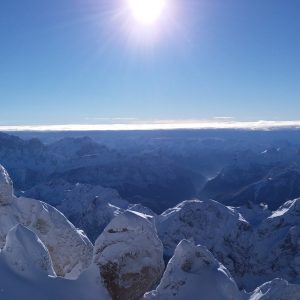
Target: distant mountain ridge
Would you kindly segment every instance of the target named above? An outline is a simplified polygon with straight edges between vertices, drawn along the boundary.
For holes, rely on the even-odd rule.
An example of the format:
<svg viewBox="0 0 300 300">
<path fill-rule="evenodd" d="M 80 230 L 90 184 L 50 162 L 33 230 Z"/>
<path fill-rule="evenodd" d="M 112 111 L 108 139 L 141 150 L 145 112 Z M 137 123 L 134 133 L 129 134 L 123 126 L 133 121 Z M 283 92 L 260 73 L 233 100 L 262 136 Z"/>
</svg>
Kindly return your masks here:
<svg viewBox="0 0 300 300">
<path fill-rule="evenodd" d="M 99 236 L 93 246 L 83 232 L 75 228 L 59 211 L 47 204 L 36 200 L 14 196 L 12 182 L 6 170 L 0 166 L 0 296 L 6 300 L 20 299 L 73 300 L 161 299 L 165 300 L 174 299 L 182 300 L 194 298 L 216 300 L 298 300 L 300 295 L 300 260 L 299 255 L 300 223 L 300 198 L 287 202 L 256 226 L 252 226 L 236 208 L 225 206 L 215 201 L 190 200 L 182 203 L 158 216 L 139 206 L 132 206 L 144 212 L 127 209 L 115 215 Z M 172 257 L 164 271 L 163 251 Z M 247 288 L 248 292 L 239 290 L 238 286 Z"/>
</svg>

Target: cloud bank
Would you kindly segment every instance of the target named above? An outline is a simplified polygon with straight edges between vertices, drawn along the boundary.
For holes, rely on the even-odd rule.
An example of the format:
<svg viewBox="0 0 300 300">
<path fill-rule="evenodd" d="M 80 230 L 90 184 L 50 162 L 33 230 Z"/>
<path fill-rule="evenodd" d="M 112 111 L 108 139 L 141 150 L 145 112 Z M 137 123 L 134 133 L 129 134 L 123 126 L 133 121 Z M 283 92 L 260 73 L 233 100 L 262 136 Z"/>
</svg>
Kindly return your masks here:
<svg viewBox="0 0 300 300">
<path fill-rule="evenodd" d="M 250 121 L 246 122 L 229 120 L 215 119 L 211 121 L 192 120 L 188 121 L 169 120 L 165 121 L 139 122 L 134 123 L 106 124 L 76 124 L 54 125 L 28 125 L 20 126 L 22 125 L 10 126 L 0 125 L 0 131 L 73 131 L 103 131 L 126 130 L 162 130 L 185 129 L 230 129 L 253 130 L 263 130 L 286 129 L 300 129 L 300 121 L 267 121 L 263 120 L 259 121 Z"/>
</svg>

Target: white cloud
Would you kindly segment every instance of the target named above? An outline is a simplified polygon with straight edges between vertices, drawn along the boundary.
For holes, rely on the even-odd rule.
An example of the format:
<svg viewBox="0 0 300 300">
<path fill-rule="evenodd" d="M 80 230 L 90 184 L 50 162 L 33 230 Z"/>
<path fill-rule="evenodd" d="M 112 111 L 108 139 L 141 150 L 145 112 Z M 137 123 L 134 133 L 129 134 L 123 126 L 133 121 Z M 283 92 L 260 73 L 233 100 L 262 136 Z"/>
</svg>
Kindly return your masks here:
<svg viewBox="0 0 300 300">
<path fill-rule="evenodd" d="M 233 120 L 234 118 L 233 117 L 225 116 L 217 116 L 213 118 L 216 120 Z"/>
<path fill-rule="evenodd" d="M 136 118 L 128 117 L 88 117 L 84 119 L 87 119 L 85 120 L 96 121 L 100 121 L 111 122 L 115 122 L 119 121 L 117 122 L 123 121 L 121 122 L 126 121 L 126 122 L 130 121 L 137 120 Z"/>
<path fill-rule="evenodd" d="M 207 120 L 160 120 L 148 122 L 127 123 L 115 124 L 76 124 L 54 125 L 35 125 L 13 126 L 0 126 L 0 131 L 94 131 L 117 130 L 156 130 L 163 129 L 161 130 L 184 129 L 236 129 L 259 130 L 286 129 L 291 128 L 296 129 L 294 128 L 300 129 L 300 121 L 268 121 L 264 120 L 258 121 L 251 121 L 247 122 L 228 120 L 215 120 L 217 119 L 211 121 Z"/>
</svg>

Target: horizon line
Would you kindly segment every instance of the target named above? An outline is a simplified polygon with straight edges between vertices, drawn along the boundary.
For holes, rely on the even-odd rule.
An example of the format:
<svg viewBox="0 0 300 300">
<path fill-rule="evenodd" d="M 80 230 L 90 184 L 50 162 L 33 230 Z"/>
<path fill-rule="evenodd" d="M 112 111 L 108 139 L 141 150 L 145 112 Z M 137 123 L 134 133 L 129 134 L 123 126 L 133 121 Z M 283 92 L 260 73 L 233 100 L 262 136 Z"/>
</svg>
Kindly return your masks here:
<svg viewBox="0 0 300 300">
<path fill-rule="evenodd" d="M 48 125 L 0 125 L 0 131 L 6 132 L 29 131 L 41 131 L 39 132 L 48 131 L 123 131 L 146 130 L 162 130 L 199 129 L 197 130 L 206 129 L 230 129 L 253 130 L 264 130 L 287 129 L 300 129 L 300 120 L 290 121 L 269 121 L 265 120 L 253 121 L 220 121 L 212 120 L 214 121 L 202 120 L 187 120 L 179 121 L 173 120 L 161 121 L 127 123 L 103 124 L 70 124 Z"/>
</svg>

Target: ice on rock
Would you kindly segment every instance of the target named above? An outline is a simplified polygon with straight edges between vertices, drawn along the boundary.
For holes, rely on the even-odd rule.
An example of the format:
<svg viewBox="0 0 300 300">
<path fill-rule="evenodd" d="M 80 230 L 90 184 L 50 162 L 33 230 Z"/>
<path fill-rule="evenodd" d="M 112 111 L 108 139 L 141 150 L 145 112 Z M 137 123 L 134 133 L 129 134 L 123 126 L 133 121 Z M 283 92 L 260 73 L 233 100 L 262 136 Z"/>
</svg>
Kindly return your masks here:
<svg viewBox="0 0 300 300">
<path fill-rule="evenodd" d="M 129 299 L 133 300 L 142 297 L 144 293 L 152 288 L 154 284 L 158 282 L 164 269 L 163 252 L 163 246 L 157 235 L 155 227 L 152 218 L 137 212 L 127 211 L 125 213 L 113 219 L 96 241 L 94 253 L 94 261 L 99 268 L 102 277 L 112 299 Z"/>
<path fill-rule="evenodd" d="M 211 252 L 208 251 L 206 247 L 199 245 L 195 247 L 194 243 L 187 240 L 182 240 L 176 248 L 174 254 L 174 255 L 168 264 L 160 283 L 156 290 L 145 294 L 144 299 L 171 300 L 169 299 L 184 300 L 188 299 L 211 300 L 242 300 L 240 292 L 235 282 L 226 268 L 214 258 Z"/>
</svg>

